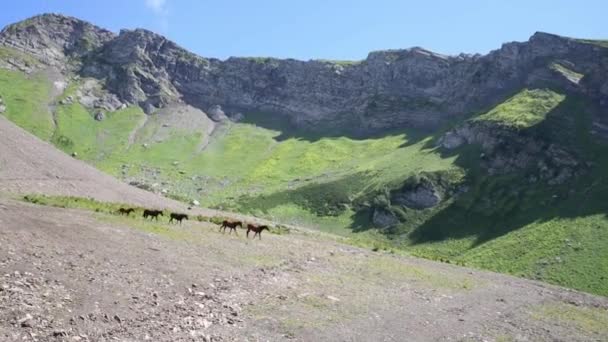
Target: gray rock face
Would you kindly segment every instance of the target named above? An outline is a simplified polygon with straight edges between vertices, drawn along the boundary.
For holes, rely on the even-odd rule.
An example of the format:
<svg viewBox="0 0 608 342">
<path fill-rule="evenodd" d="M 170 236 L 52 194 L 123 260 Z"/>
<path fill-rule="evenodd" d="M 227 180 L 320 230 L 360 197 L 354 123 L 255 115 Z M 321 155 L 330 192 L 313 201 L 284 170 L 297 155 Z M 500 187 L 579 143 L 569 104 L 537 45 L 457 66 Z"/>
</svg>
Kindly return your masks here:
<svg viewBox="0 0 608 342">
<path fill-rule="evenodd" d="M 399 220 L 394 214 L 387 210 L 382 208 L 375 208 L 373 212 L 372 219 L 373 225 L 379 228 L 385 228 L 393 226 L 399 223 Z"/>
<path fill-rule="evenodd" d="M 31 18 L 4 28 L 0 33 L 0 44 L 18 49 L 34 56 L 47 64 L 63 69 L 68 58 L 81 58 L 98 48 L 115 37 L 112 32 L 102 29 L 84 21 L 75 18 L 51 14 L 46 14 Z"/>
<path fill-rule="evenodd" d="M 562 147 L 531 135 L 522 135 L 512 128 L 481 122 L 468 122 L 449 131 L 439 141 L 440 146 L 447 149 L 455 148 L 463 144 L 480 144 L 482 151 L 481 166 L 485 168 L 489 174 L 504 174 L 531 168 L 535 168 L 538 174 L 538 179 L 545 180 L 549 185 L 561 184 L 579 172 L 583 171 L 584 167 L 574 154 Z"/>
<path fill-rule="evenodd" d="M 392 201 L 396 204 L 402 205 L 414 209 L 424 209 L 433 207 L 437 205 L 441 202 L 441 195 L 429 184 L 424 183 L 418 185 L 412 189 L 408 189 L 398 193 L 393 196 Z"/>
<path fill-rule="evenodd" d="M 249 112 L 254 111 L 286 115 L 294 125 L 330 128 L 356 128 L 364 132 L 399 127 L 437 127 L 453 117 L 465 115 L 503 99 L 517 89 L 540 86 L 563 86 L 585 95 L 608 107 L 608 82 L 604 76 L 608 70 L 608 49 L 590 43 L 543 33 L 534 34 L 528 42 L 504 44 L 501 48 L 484 55 L 443 56 L 420 48 L 371 52 L 365 60 L 349 63 L 266 58 L 230 58 L 224 61 L 199 57 L 161 36 L 145 30 L 122 30 L 118 36 L 77 19 L 55 15 L 42 15 L 5 28 L 0 35 L 0 43 L 31 53 L 49 65 L 61 65 L 68 57 L 76 61 L 74 70 L 82 75 L 106 80 L 106 86 L 121 102 L 140 105 L 148 114 L 173 103 L 182 101 L 203 110 L 218 105 L 226 112 Z M 572 70 L 585 75 L 577 84 L 550 70 L 551 62 L 564 60 Z M 447 145 L 459 144 L 455 139 L 447 139 Z"/>
</svg>

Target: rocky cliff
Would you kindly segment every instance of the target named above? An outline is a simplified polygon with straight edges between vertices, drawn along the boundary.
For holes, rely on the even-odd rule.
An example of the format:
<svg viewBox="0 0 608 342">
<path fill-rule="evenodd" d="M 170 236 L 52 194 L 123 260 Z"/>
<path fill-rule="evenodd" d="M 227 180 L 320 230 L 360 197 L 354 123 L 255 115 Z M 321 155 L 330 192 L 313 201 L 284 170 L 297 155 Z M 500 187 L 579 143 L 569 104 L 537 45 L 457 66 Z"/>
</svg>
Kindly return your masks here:
<svg viewBox="0 0 608 342">
<path fill-rule="evenodd" d="M 455 116 L 466 116 L 510 95 L 516 90 L 527 87 L 558 87 L 584 94 L 601 106 L 608 107 L 608 82 L 605 77 L 608 70 L 608 49 L 605 45 L 543 33 L 535 33 L 528 42 L 506 44 L 486 55 L 443 56 L 420 48 L 372 52 L 365 60 L 355 62 L 309 61 L 267 58 L 230 58 L 224 61 L 195 55 L 163 37 L 142 29 L 122 31 L 117 35 L 75 18 L 46 14 L 8 26 L 0 34 L 0 44 L 31 54 L 44 64 L 70 72 L 103 80 L 107 88 L 123 102 L 140 105 L 148 114 L 175 102 L 183 102 L 206 111 L 219 105 L 229 116 L 237 112 L 263 111 L 271 115 L 285 115 L 298 126 L 349 127 L 365 131 L 399 127 L 435 128 Z M 582 78 L 574 79 L 552 67 L 556 62 Z"/>
</svg>

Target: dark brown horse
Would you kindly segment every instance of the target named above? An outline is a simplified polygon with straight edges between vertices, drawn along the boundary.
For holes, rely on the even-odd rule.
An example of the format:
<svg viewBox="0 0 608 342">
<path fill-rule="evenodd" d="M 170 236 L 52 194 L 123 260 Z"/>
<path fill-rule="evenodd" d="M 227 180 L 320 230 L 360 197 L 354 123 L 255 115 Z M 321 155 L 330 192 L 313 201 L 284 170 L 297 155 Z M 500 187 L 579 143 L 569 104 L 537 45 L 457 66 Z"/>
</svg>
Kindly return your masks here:
<svg viewBox="0 0 608 342">
<path fill-rule="evenodd" d="M 242 228 L 242 222 L 240 221 L 232 221 L 224 220 L 222 223 L 222 224 L 219 229 L 219 231 L 223 231 L 225 234 L 226 228 L 229 228 L 230 230 L 229 234 L 231 234 L 233 230 L 238 236 L 236 228 L 238 226 Z"/>
<path fill-rule="evenodd" d="M 158 220 L 158 215 L 163 216 L 163 214 L 162 210 L 151 210 L 147 209 L 143 211 L 143 218 L 145 219 L 149 217 L 151 218 L 149 219 L 154 219 Z"/>
<path fill-rule="evenodd" d="M 268 226 L 267 225 L 263 225 L 257 226 L 252 224 L 248 224 L 247 227 L 247 237 L 249 236 L 249 232 L 251 231 L 255 232 L 254 233 L 253 237 L 254 239 L 257 234 L 259 238 L 261 241 L 261 233 L 263 230 L 267 230 L 270 231 Z"/>
<path fill-rule="evenodd" d="M 171 213 L 169 223 L 173 222 L 174 220 L 178 222 L 181 226 L 182 220 L 186 219 L 187 220 L 189 219 L 188 215 L 184 214 L 176 213 Z"/>
<path fill-rule="evenodd" d="M 118 210 L 118 214 L 123 215 L 129 216 L 131 213 L 135 211 L 135 209 L 133 208 L 119 208 Z"/>
</svg>

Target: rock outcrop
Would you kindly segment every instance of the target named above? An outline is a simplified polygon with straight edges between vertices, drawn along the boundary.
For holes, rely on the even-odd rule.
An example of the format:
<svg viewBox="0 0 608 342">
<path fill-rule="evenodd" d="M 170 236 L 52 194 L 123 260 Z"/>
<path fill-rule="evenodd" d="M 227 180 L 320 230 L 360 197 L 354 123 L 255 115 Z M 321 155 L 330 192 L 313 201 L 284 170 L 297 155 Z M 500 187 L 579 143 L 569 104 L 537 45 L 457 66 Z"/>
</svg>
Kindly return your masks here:
<svg viewBox="0 0 608 342">
<path fill-rule="evenodd" d="M 163 37 L 146 30 L 123 30 L 117 35 L 74 18 L 52 15 L 43 15 L 6 27 L 0 35 L 0 44 L 32 54 L 48 65 L 70 68 L 78 74 L 105 80 L 107 89 L 116 94 L 121 102 L 139 105 L 149 114 L 172 103 L 183 102 L 203 110 L 220 105 L 225 113 L 257 111 L 288 116 L 292 123 L 299 126 L 334 128 L 351 128 L 366 132 L 398 127 L 437 127 L 454 117 L 466 115 L 505 98 L 515 90 L 525 87 L 559 86 L 586 95 L 601 106 L 608 107 L 608 82 L 604 76 L 608 70 L 608 49 L 600 44 L 543 33 L 535 33 L 527 43 L 508 43 L 486 55 L 443 56 L 420 48 L 371 52 L 365 60 L 356 62 L 306 61 L 269 58 L 230 58 L 224 61 L 195 55 Z M 551 68 L 558 60 L 583 77 L 576 83 Z"/>
</svg>

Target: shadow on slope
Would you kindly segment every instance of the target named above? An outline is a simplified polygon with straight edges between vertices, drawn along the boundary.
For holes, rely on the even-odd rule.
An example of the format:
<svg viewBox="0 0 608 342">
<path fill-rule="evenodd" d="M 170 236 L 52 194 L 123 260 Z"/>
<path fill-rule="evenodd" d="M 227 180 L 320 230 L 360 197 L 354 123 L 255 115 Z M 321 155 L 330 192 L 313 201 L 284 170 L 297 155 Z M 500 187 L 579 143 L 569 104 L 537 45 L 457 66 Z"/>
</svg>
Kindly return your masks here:
<svg viewBox="0 0 608 342">
<path fill-rule="evenodd" d="M 313 125 L 306 125 L 299 127 L 291 121 L 291 119 L 285 115 L 277 113 L 247 112 L 239 122 L 254 125 L 266 129 L 279 132 L 274 138 L 275 141 L 279 142 L 291 139 L 301 140 L 309 142 L 315 142 L 325 138 L 346 138 L 354 140 L 380 139 L 392 135 L 400 135 L 406 133 L 408 138 L 403 144 L 411 145 L 430 135 L 432 131 L 430 130 L 405 128 L 396 127 L 392 129 L 377 129 L 363 128 L 357 120 L 353 121 L 349 121 L 345 118 L 343 124 L 323 122 Z"/>
<path fill-rule="evenodd" d="M 570 96 L 547 115 L 546 119 L 535 125 L 519 132 L 520 136 L 529 136 L 558 145 L 566 147 L 583 161 L 583 165 L 577 166 L 584 172 L 580 177 L 573 177 L 562 185 L 549 185 L 540 181 L 534 181 L 536 169 L 534 165 L 526 169 L 503 175 L 489 175 L 479 168 L 479 152 L 468 147 L 442 153 L 443 157 L 458 155 L 454 163 L 466 170 L 470 190 L 433 214 L 422 224 L 414 229 L 410 236 L 412 242 L 416 244 L 474 237 L 476 246 L 535 222 L 545 222 L 558 218 L 568 219 L 608 213 L 608 182 L 605 175 L 608 170 L 607 145 L 593 139 L 590 134 L 591 124 L 590 105 L 575 97 Z M 525 146 L 510 146 L 517 149 Z"/>
</svg>

